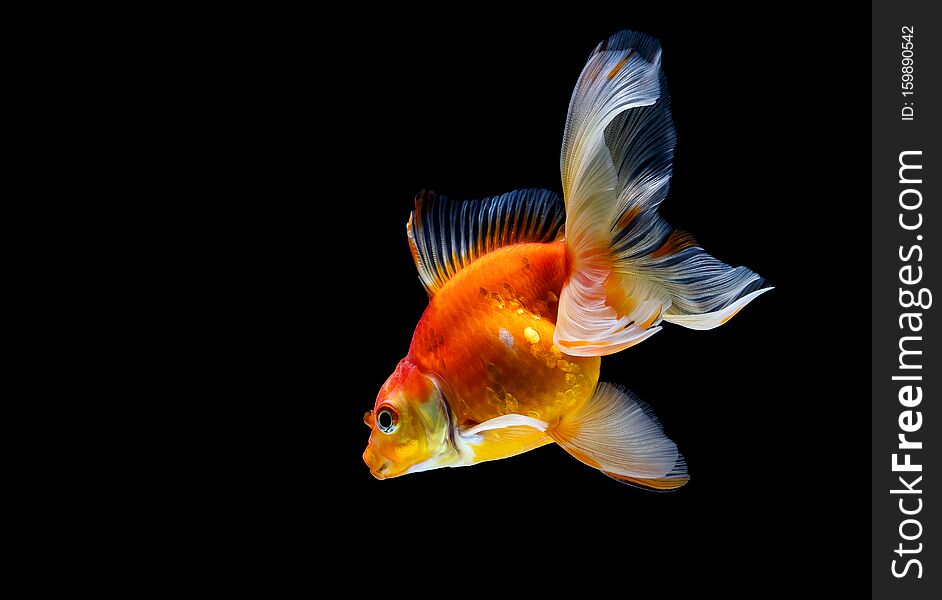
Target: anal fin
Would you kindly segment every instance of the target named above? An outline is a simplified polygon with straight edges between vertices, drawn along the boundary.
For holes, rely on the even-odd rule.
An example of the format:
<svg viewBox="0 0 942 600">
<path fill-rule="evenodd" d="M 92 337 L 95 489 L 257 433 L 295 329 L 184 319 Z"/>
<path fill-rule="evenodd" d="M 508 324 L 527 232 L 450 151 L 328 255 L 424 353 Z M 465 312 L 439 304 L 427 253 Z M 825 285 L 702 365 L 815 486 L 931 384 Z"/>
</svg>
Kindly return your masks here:
<svg viewBox="0 0 942 600">
<path fill-rule="evenodd" d="M 686 484 L 689 480 L 689 476 L 679 477 L 667 477 L 651 479 L 644 479 L 627 477 L 603 471 L 604 474 L 620 482 L 654 491 L 672 491 Z"/>
<path fill-rule="evenodd" d="M 677 447 L 665 434 L 649 407 L 631 393 L 611 384 L 600 383 L 592 397 L 575 413 L 563 417 L 557 425 L 548 431 L 549 435 L 568 452 L 582 462 L 597 469 L 619 481 L 651 489 L 665 491 L 679 488 L 689 480 L 685 462 Z"/>
</svg>

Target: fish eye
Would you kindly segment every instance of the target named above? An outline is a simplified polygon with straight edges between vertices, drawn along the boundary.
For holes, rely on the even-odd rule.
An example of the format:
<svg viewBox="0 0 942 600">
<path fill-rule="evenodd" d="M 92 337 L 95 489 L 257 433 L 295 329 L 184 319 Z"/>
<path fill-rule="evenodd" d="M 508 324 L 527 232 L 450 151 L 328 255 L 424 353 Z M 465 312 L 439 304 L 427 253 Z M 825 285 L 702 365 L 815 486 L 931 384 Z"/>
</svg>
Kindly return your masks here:
<svg viewBox="0 0 942 600">
<path fill-rule="evenodd" d="M 393 433 L 396 429 L 398 425 L 398 416 L 392 408 L 388 407 L 383 407 L 377 414 L 376 421 L 377 427 L 382 433 L 389 434 Z"/>
</svg>

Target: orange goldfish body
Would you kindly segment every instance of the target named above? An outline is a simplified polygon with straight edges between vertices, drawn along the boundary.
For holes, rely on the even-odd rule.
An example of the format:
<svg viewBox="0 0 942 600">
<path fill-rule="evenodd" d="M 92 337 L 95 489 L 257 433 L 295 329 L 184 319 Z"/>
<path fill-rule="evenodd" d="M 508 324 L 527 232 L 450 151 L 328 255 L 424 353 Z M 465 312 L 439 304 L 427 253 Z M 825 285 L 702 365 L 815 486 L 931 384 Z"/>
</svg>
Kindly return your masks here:
<svg viewBox="0 0 942 600">
<path fill-rule="evenodd" d="M 408 242 L 430 301 L 417 326 L 408 353 L 382 387 L 373 408 L 363 418 L 372 431 L 364 459 L 374 476 L 381 479 L 443 467 L 465 466 L 508 457 L 555 442 L 580 461 L 620 481 L 656 490 L 674 490 L 688 481 L 685 460 L 646 405 L 625 389 L 599 381 L 600 357 L 620 351 L 654 335 L 665 321 L 693 329 L 710 329 L 726 322 L 755 297 L 770 289 L 764 279 L 745 267 L 731 267 L 708 255 L 687 233 L 672 229 L 656 212 L 667 192 L 675 137 L 657 41 L 644 34 L 626 31 L 614 35 L 594 50 L 578 81 L 570 104 L 561 157 L 563 200 L 547 190 L 522 190 L 483 200 L 456 202 L 426 191 L 420 194 L 407 226 Z"/>
</svg>

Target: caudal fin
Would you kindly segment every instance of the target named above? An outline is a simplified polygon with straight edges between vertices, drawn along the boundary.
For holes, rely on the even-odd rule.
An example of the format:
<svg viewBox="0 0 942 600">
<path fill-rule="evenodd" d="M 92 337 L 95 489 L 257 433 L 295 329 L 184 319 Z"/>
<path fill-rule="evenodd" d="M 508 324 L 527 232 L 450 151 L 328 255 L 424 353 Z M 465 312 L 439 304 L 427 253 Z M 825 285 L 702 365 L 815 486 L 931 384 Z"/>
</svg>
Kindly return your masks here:
<svg viewBox="0 0 942 600">
<path fill-rule="evenodd" d="M 560 299 L 555 342 L 565 353 L 578 356 L 608 355 L 633 345 L 658 332 L 662 319 L 693 329 L 710 329 L 726 322 L 756 296 L 771 289 L 763 278 L 745 267 L 732 267 L 710 256 L 685 232 L 671 228 L 656 212 L 667 193 L 676 136 L 669 108 L 666 81 L 660 67 L 661 47 L 655 39 L 643 33 L 623 31 L 602 42 L 593 52 L 578 81 L 571 100 L 561 156 L 561 170 L 566 208 L 566 239 L 571 259 L 571 273 Z"/>
<path fill-rule="evenodd" d="M 665 434 L 650 408 L 630 392 L 610 384 L 600 382 L 594 394 L 578 412 L 563 417 L 558 424 L 547 432 L 558 444 L 580 461 L 622 482 L 657 490 L 666 491 L 679 488 L 689 480 L 685 461 L 674 443 Z"/>
</svg>

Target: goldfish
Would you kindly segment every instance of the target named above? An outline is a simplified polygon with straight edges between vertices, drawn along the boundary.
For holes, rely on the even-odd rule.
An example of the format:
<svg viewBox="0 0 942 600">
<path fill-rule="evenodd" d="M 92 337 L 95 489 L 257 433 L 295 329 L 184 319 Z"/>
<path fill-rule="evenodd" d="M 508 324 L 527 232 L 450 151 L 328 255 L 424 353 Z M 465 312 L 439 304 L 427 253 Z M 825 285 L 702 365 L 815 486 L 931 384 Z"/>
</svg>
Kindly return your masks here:
<svg viewBox="0 0 942 600">
<path fill-rule="evenodd" d="M 672 228 L 657 212 L 668 191 L 676 139 L 658 40 L 641 32 L 622 31 L 602 42 L 593 50 L 577 81 L 568 109 L 560 160 L 562 198 L 548 190 L 524 189 L 481 200 L 456 201 L 430 191 L 419 193 L 407 223 L 407 239 L 429 302 L 416 327 L 408 352 L 385 382 L 364 421 L 371 431 L 363 458 L 375 478 L 384 479 L 446 467 L 461 467 L 511 457 L 554 442 L 579 461 L 619 481 L 651 490 L 676 490 L 689 480 L 686 461 L 646 403 L 621 386 L 599 381 L 601 357 L 630 348 L 659 332 L 665 322 L 701 331 L 723 325 L 752 300 L 773 288 L 749 268 L 730 266 L 705 252 L 687 232 Z"/>
</svg>

